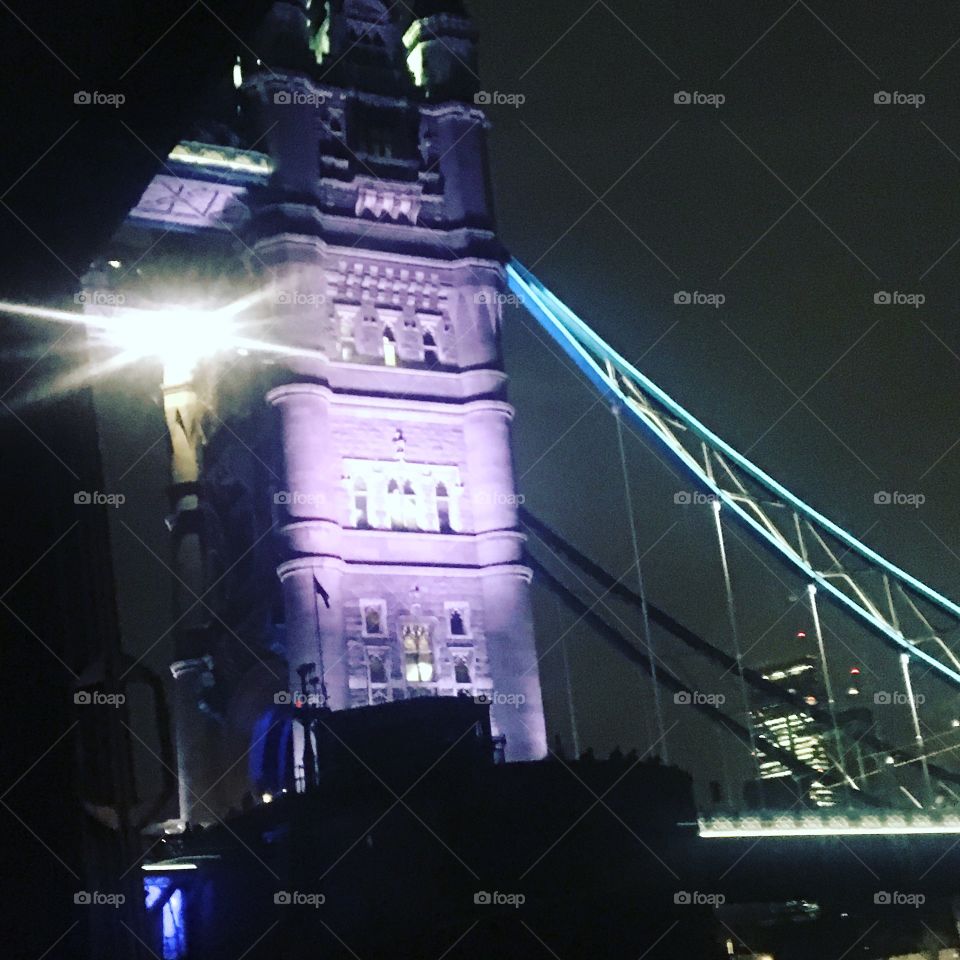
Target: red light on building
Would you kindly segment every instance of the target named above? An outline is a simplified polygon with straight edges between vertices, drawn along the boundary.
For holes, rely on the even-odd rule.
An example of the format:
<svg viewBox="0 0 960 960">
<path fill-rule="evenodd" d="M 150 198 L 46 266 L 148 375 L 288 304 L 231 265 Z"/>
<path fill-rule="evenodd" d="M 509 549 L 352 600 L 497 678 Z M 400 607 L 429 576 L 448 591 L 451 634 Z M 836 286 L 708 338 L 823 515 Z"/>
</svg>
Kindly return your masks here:
<svg viewBox="0 0 960 960">
<path fill-rule="evenodd" d="M 861 672 L 859 667 L 852 667 L 850 670 L 850 675 L 853 676 L 859 676 Z"/>
<path fill-rule="evenodd" d="M 796 638 L 801 639 L 805 639 L 807 635 L 805 631 L 797 631 L 796 636 Z"/>
</svg>

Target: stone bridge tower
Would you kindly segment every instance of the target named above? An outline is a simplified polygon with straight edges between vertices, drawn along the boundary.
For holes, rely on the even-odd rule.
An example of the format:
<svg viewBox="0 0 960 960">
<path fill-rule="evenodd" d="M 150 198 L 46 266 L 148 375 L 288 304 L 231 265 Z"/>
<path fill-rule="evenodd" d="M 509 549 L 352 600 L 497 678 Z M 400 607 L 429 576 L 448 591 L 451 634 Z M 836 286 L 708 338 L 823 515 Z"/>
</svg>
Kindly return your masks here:
<svg viewBox="0 0 960 960">
<path fill-rule="evenodd" d="M 543 758 L 546 742 L 529 595 L 531 572 L 524 564 L 510 441 L 513 411 L 505 399 L 506 378 L 500 360 L 502 266 L 495 231 L 486 155 L 486 118 L 475 104 L 475 31 L 458 4 L 433 4 L 431 13 L 415 21 L 408 6 L 368 0 L 334 0 L 315 13 L 293 4 L 277 4 L 269 29 L 277 39 L 278 62 L 243 77 L 275 172 L 253 207 L 254 254 L 270 283 L 275 316 L 271 337 L 298 351 L 266 398 L 276 412 L 282 482 L 273 495 L 283 554 L 277 573 L 282 583 L 287 658 L 294 686 L 299 665 L 316 662 L 333 710 L 422 696 L 490 696 L 494 732 L 504 736 L 507 760 Z"/>
<path fill-rule="evenodd" d="M 173 151 L 87 278 L 87 312 L 117 312 L 113 304 L 170 311 L 189 307 L 190 324 L 204 324 L 219 305 L 248 300 L 269 352 L 239 350 L 236 344 L 192 371 L 165 367 L 163 400 L 173 453 L 170 526 L 176 577 L 173 636 L 181 820 L 211 819 L 249 793 L 271 792 L 287 781 L 291 734 L 295 763 L 302 762 L 302 729 L 273 695 L 301 689 L 300 669 L 312 663 L 334 710 L 427 696 L 490 697 L 493 726 L 509 760 L 537 759 L 547 753 L 543 713 L 510 443 L 512 416 L 500 354 L 503 254 L 496 239 L 486 155 L 486 118 L 473 101 L 477 85 L 474 29 L 457 0 L 422 0 L 417 4 L 372 0 L 290 0 L 275 3 L 254 46 L 206 103 L 193 131 Z M 181 322 L 175 337 L 193 336 Z"/>
</svg>

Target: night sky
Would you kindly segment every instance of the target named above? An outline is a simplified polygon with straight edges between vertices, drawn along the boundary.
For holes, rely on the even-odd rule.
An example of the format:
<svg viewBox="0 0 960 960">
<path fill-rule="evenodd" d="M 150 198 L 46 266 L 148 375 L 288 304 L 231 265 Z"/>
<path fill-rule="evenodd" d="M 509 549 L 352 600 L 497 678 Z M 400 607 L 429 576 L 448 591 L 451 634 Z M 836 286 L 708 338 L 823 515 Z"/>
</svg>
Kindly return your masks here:
<svg viewBox="0 0 960 960">
<path fill-rule="evenodd" d="M 914 574 L 953 597 L 960 596 L 960 511 L 954 491 L 960 468 L 957 391 L 960 339 L 956 318 L 960 256 L 960 116 L 956 93 L 960 53 L 960 10 L 950 3 L 849 3 L 832 10 L 799 2 L 651 5 L 624 2 L 499 4 L 477 0 L 471 4 L 480 32 L 483 89 L 524 96 L 522 106 L 491 106 L 491 161 L 503 243 L 619 350 L 720 434 L 804 498 Z M 124 72 L 171 18 L 169 4 L 136 11 L 104 4 L 88 10 L 65 5 L 41 25 L 26 7 L 18 14 L 42 33 L 42 44 L 13 20 L 3 94 L 12 138 L 3 161 L 5 290 L 12 296 L 64 290 L 122 217 L 156 160 L 187 128 L 205 79 L 229 69 L 239 34 L 248 35 L 258 5 L 244 5 L 244 18 L 213 5 L 229 29 L 197 7 L 125 77 L 132 99 L 122 117 L 76 115 L 69 91 L 100 86 Z M 510 309 L 504 347 L 515 406 L 518 485 L 530 508 L 619 577 L 632 562 L 612 419 L 592 391 L 526 314 Z M 689 489 L 632 432 L 627 447 L 650 598 L 721 646 L 730 646 L 707 508 L 675 506 L 674 493 Z M 654 738 L 649 688 L 595 637 L 537 595 L 548 721 L 570 746 L 558 637 L 567 631 L 581 746 L 647 748 Z M 798 586 L 734 533 L 731 542 L 743 637 L 756 665 L 811 651 L 792 640 L 810 621 L 789 599 Z M 142 597 L 120 597 L 133 650 L 153 632 L 169 590 L 153 560 L 129 540 L 117 560 L 146 583 Z M 114 419 L 142 429 L 105 453 L 122 471 L 163 427 L 147 389 L 115 410 Z M 147 542 L 162 548 L 166 538 L 152 497 L 162 491 L 163 450 L 144 456 L 130 475 L 146 504 L 135 526 Z M 895 682 L 883 649 L 846 633 L 838 620 L 838 669 L 861 662 L 877 690 Z M 689 764 L 707 761 L 696 748 L 713 733 L 668 709 L 672 759 Z M 11 422 L 12 449 L 25 451 L 34 486 L 62 469 L 33 436 Z M 711 680 L 690 657 L 662 648 L 679 675 L 708 691 Z M 874 505 L 878 490 L 924 494 L 922 508 Z M 678 291 L 723 294 L 722 307 L 674 305 Z M 875 305 L 878 290 L 923 295 L 921 307 Z M 931 680 L 938 703 L 937 731 L 954 715 L 954 694 Z M 24 555 L 35 556 L 54 538 L 23 523 Z M 880 723 L 897 742 L 907 741 L 906 715 L 891 711 Z M 7 383 L 21 372 L 15 329 L 8 328 Z M 877 91 L 924 96 L 923 105 L 874 103 Z M 674 103 L 678 91 L 724 96 L 722 105 Z"/>
</svg>

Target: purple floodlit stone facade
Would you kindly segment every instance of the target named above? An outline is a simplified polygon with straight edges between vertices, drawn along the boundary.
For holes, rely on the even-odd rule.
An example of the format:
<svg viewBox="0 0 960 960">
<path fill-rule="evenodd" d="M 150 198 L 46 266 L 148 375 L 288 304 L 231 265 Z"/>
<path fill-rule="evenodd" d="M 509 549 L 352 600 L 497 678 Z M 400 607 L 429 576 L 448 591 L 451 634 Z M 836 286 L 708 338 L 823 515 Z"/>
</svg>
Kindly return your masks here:
<svg viewBox="0 0 960 960">
<path fill-rule="evenodd" d="M 544 757 L 546 743 L 529 595 L 530 571 L 524 564 L 510 445 L 511 407 L 506 403 L 500 349 L 502 270 L 497 250 L 485 152 L 486 117 L 471 102 L 429 99 L 442 85 L 455 92 L 473 52 L 472 30 L 462 16 L 436 16 L 420 23 L 419 40 L 439 76 L 417 95 L 406 67 L 400 29 L 377 3 L 333 5 L 328 59 L 342 58 L 331 83 L 289 73 L 259 74 L 253 82 L 274 171 L 269 198 L 254 213 L 260 229 L 254 253 L 269 269 L 276 294 L 279 337 L 293 346 L 322 354 L 292 362 L 290 381 L 271 389 L 266 398 L 279 414 L 284 486 L 279 523 L 287 558 L 278 566 L 286 613 L 286 644 L 293 685 L 299 663 L 320 661 L 331 708 L 340 709 L 418 696 L 489 695 L 495 732 L 505 736 L 508 760 Z M 447 33 L 452 47 L 443 58 L 437 52 Z M 453 61 L 455 42 L 465 63 Z"/>
<path fill-rule="evenodd" d="M 202 124 L 175 149 L 115 237 L 108 262 L 136 263 L 136 270 L 109 269 L 107 257 L 87 275 L 90 310 L 122 291 L 126 306 L 152 306 L 173 281 L 208 288 L 216 304 L 256 291 L 261 338 L 281 349 L 206 365 L 193 384 L 167 384 L 164 400 L 174 459 L 171 526 L 178 579 L 174 637 L 181 818 L 196 819 L 285 782 L 291 723 L 273 694 L 301 688 L 300 667 L 313 663 L 334 711 L 422 696 L 486 696 L 508 760 L 541 759 L 547 750 L 529 593 L 510 444 L 512 416 L 501 359 L 503 254 L 496 238 L 486 154 L 486 117 L 474 103 L 476 37 L 457 0 L 436 0 L 419 8 L 370 0 L 334 0 L 330 4 L 276 3 L 257 44 L 270 68 L 240 57 L 240 89 L 227 88 L 221 115 Z M 302 727 L 292 725 L 295 765 L 302 761 Z M 249 752 L 249 772 L 235 761 Z"/>
</svg>

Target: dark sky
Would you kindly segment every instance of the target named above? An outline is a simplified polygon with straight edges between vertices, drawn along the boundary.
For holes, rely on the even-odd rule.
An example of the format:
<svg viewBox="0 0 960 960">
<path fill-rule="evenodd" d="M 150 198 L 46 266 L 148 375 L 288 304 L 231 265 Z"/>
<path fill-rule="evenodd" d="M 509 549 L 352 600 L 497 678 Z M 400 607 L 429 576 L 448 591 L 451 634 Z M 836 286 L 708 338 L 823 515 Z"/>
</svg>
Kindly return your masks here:
<svg viewBox="0 0 960 960">
<path fill-rule="evenodd" d="M 837 9 L 804 3 L 639 4 L 618 0 L 499 3 L 477 0 L 471 5 L 481 31 L 483 88 L 526 98 L 522 106 L 492 106 L 492 166 L 503 242 L 615 346 L 720 434 L 803 497 L 897 562 L 951 596 L 960 596 L 960 513 L 954 489 L 960 472 L 958 282 L 960 258 L 960 121 L 956 92 L 960 57 L 960 11 L 951 3 L 850 2 Z M 222 25 L 197 6 L 126 78 L 135 95 L 122 118 L 77 116 L 65 98 L 79 84 L 94 89 L 126 69 L 171 18 L 169 5 L 78 8 L 66 4 L 38 23 L 26 6 L 17 14 L 43 41 L 13 21 L 3 101 L 17 148 L 5 153 L 3 234 L 8 290 L 67 288 L 96 236 L 109 234 L 153 160 L 143 141 L 159 153 L 185 130 L 202 77 L 226 70 L 258 6 L 246 4 L 241 16 L 213 4 Z M 505 347 L 515 406 L 519 487 L 531 508 L 619 577 L 631 563 L 612 420 L 588 387 L 525 314 L 509 311 Z M 652 599 L 729 649 L 719 576 L 705 510 L 673 505 L 674 492 L 687 488 L 633 435 L 628 444 L 644 569 Z M 647 747 L 651 739 L 650 688 L 586 631 L 575 627 L 568 635 L 582 745 Z M 788 598 L 797 586 L 734 534 L 731 543 L 744 643 L 758 664 L 806 651 L 791 641 L 810 621 Z M 893 682 L 877 644 L 847 634 L 837 620 L 838 668 L 861 661 L 878 689 Z M 550 722 L 569 741 L 559 647 L 544 656 L 544 683 Z M 713 735 L 670 710 L 672 754 L 681 761 Z M 571 621 L 540 597 L 540 642 L 546 652 Z M 676 671 L 706 690 L 712 682 L 689 657 L 664 648 Z M 873 505 L 877 490 L 924 494 L 921 509 Z M 874 305 L 879 290 L 924 295 L 920 308 Z M 723 307 L 673 305 L 677 291 L 724 295 Z M 160 489 L 161 450 L 130 474 Z M 873 103 L 877 91 L 923 94 L 923 106 Z M 724 95 L 722 106 L 674 104 L 677 91 Z M 931 682 L 940 713 L 936 730 L 953 714 L 955 695 Z M 891 737 L 906 741 L 905 715 L 893 711 L 881 719 Z M 142 610 L 157 610 L 167 594 L 163 583 Z M 144 534 L 150 543 L 165 543 L 159 529 Z M 74 200 L 61 203 L 65 182 Z"/>
<path fill-rule="evenodd" d="M 550 5 L 474 3 L 484 40 L 481 72 L 486 89 L 525 95 L 524 105 L 491 108 L 493 168 L 503 242 L 622 353 L 724 437 L 800 495 L 894 560 L 949 595 L 960 595 L 958 378 L 960 343 L 957 321 L 960 215 L 959 10 L 949 3 L 852 3 L 826 9 L 804 3 L 647 4 L 561 1 Z M 595 399 L 568 362 L 554 359 L 528 317 L 512 310 L 507 335 L 507 360 L 519 413 L 516 431 L 520 487 L 530 507 L 620 576 L 631 560 L 611 417 Z M 679 484 L 638 438 L 629 443 L 641 540 L 651 597 L 729 649 L 714 543 L 702 535 L 710 515 L 672 502 Z M 650 693 L 586 631 L 569 633 L 582 739 L 602 749 L 643 739 L 637 712 L 624 705 Z M 741 577 L 742 631 L 758 663 L 805 651 L 790 641 L 810 620 L 789 604 L 789 589 L 733 539 L 734 575 Z M 862 660 L 875 690 L 893 683 L 877 647 L 845 634 L 837 669 Z M 557 653 L 544 660 L 550 704 L 566 739 Z M 922 508 L 875 506 L 874 493 L 884 490 L 924 494 Z M 724 294 L 721 308 L 674 306 L 675 291 Z M 920 308 L 874 305 L 877 290 L 924 295 Z M 676 91 L 724 94 L 722 106 L 674 104 Z M 929 722 L 940 731 L 957 697 L 935 682 L 929 690 L 945 713 Z M 924 95 L 922 106 L 873 103 L 878 91 Z M 906 716 L 881 716 L 881 729 L 904 742 Z M 696 679 L 696 666 L 683 659 L 676 661 Z M 551 631 L 548 603 L 540 636 Z"/>
</svg>

